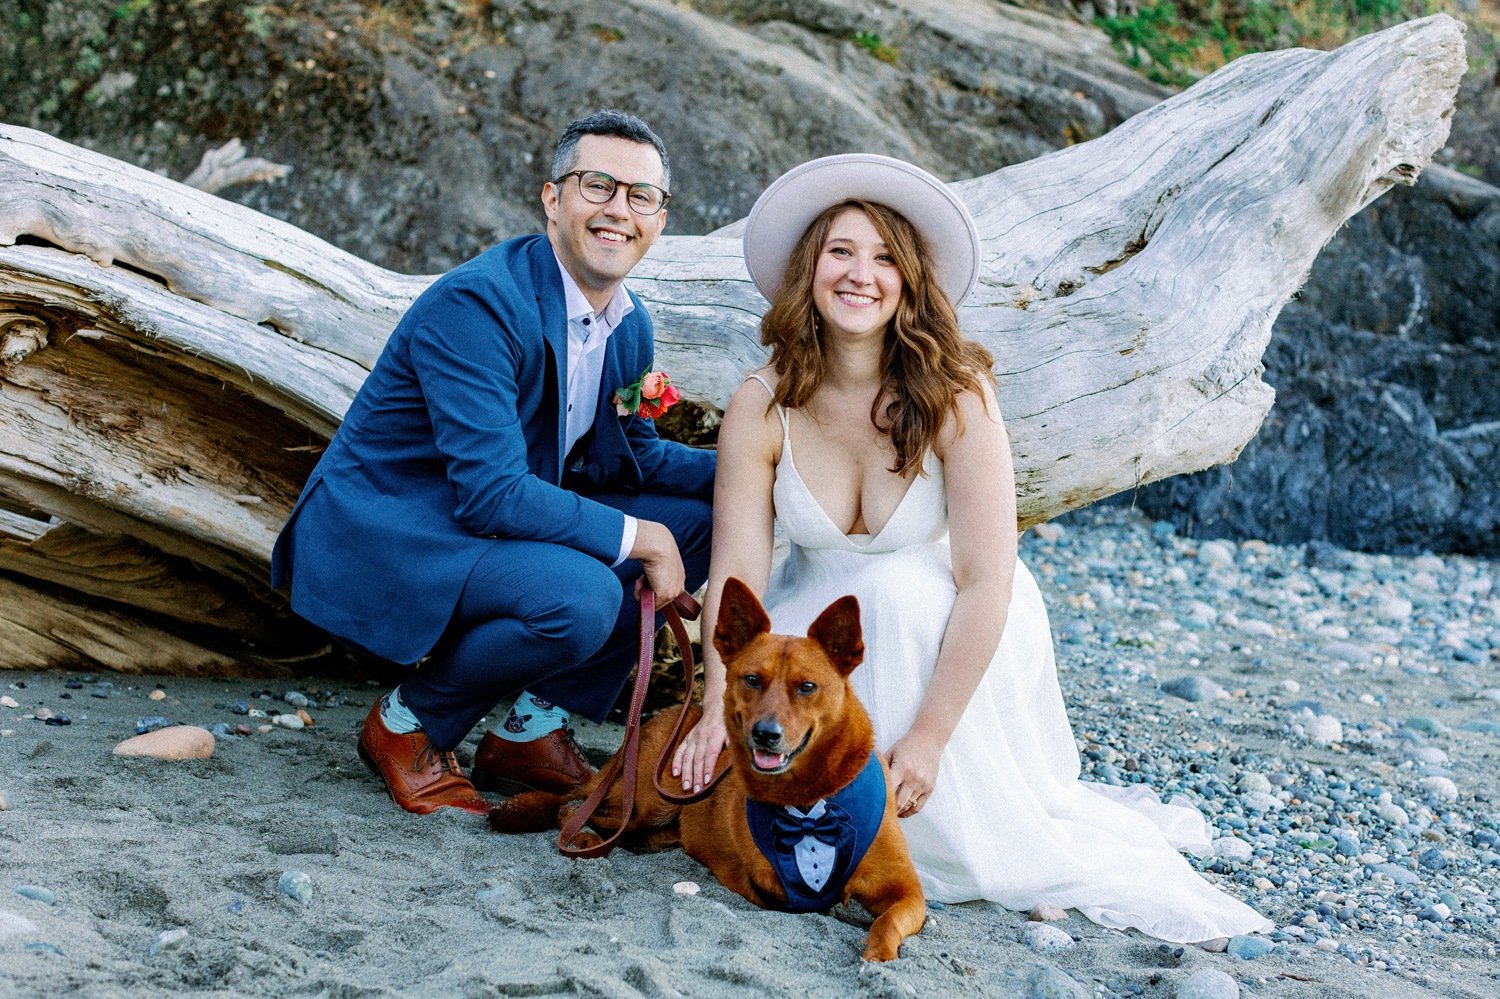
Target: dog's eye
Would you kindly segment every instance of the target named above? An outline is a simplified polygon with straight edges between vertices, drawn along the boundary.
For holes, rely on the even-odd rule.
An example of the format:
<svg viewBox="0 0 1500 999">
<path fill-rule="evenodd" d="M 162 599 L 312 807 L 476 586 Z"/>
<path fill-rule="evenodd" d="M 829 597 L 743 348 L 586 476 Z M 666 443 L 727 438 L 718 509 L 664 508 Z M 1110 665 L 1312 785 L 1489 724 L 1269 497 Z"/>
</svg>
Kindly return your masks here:
<svg viewBox="0 0 1500 999">
<path fill-rule="evenodd" d="M 762 685 L 761 679 L 758 675 L 748 674 L 743 677 L 743 681 L 744 685 L 751 689 L 760 689 Z"/>
<path fill-rule="evenodd" d="M 817 683 L 810 681 L 804 681 L 798 685 L 798 692 L 803 695 L 809 695 L 815 692 L 818 688 Z"/>
</svg>

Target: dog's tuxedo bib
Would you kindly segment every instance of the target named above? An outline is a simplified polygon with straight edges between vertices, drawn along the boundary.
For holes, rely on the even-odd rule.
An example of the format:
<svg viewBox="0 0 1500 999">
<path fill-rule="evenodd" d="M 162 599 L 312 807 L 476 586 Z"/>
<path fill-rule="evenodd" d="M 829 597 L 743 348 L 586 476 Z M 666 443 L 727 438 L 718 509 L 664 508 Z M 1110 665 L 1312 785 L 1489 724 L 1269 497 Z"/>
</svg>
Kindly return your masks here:
<svg viewBox="0 0 1500 999">
<path fill-rule="evenodd" d="M 822 799 L 805 809 L 767 805 L 748 798 L 746 803 L 747 821 L 756 845 L 774 869 L 786 895 L 788 912 L 822 911 L 839 902 L 848 879 L 864 857 L 883 819 L 886 799 L 886 782 L 878 757 L 872 752 L 870 759 L 851 783 L 830 798 Z"/>
</svg>

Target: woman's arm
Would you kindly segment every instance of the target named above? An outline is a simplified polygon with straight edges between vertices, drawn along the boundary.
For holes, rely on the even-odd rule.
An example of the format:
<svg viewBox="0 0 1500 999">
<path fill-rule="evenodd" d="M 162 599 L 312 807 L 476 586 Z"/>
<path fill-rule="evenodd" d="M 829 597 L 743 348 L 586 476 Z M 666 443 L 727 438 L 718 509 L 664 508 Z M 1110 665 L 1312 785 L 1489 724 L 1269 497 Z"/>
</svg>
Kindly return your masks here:
<svg viewBox="0 0 1500 999">
<path fill-rule="evenodd" d="M 992 391 L 986 385 L 982 391 L 967 391 L 959 398 L 958 419 L 950 418 L 937 444 L 938 456 L 943 459 L 950 528 L 950 544 L 957 595 L 930 683 L 910 730 L 890 748 L 888 758 L 899 814 L 913 814 L 921 808 L 936 782 L 941 754 L 998 647 L 1008 613 L 1018 543 L 1014 474 L 1008 438 Z"/>
<path fill-rule="evenodd" d="M 774 509 L 772 493 L 782 438 L 781 422 L 773 410 L 768 412 L 769 394 L 763 385 L 748 379 L 732 397 L 718 435 L 718 459 L 714 492 L 711 563 L 701 623 L 705 684 L 702 720 L 681 742 L 674 756 L 673 776 L 681 776 L 684 789 L 698 788 L 711 777 L 726 738 L 723 708 L 725 684 L 724 665 L 713 646 L 712 637 L 724 580 L 737 576 L 763 599 L 769 577 L 772 551 Z"/>
</svg>

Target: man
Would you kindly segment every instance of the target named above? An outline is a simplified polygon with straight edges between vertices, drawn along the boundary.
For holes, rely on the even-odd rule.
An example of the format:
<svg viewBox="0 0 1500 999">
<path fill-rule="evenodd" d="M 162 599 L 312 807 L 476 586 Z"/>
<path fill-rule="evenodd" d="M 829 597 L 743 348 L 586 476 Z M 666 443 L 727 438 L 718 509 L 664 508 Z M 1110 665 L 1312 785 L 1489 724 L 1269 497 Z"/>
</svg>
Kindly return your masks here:
<svg viewBox="0 0 1500 999">
<path fill-rule="evenodd" d="M 369 712 L 357 748 L 402 808 L 423 814 L 446 806 L 483 814 L 490 807 L 475 789 L 571 789 L 592 773 L 566 728 L 570 710 L 601 720 L 629 674 L 639 626 L 633 582 L 644 573 L 660 606 L 706 579 L 714 455 L 659 439 L 649 418 L 617 412 L 612 396 L 653 368 L 652 326 L 644 308 L 622 282 L 664 229 L 670 176 L 664 144 L 642 120 L 616 111 L 599 111 L 569 125 L 558 144 L 550 180 L 541 187 L 547 233 L 507 241 L 439 278 L 402 318 L 305 488 L 274 549 L 273 586 L 290 581 L 293 610 L 342 640 L 397 663 L 422 662 Z M 512 709 L 483 737 L 470 783 L 451 751 L 488 711 L 518 692 Z"/>
</svg>

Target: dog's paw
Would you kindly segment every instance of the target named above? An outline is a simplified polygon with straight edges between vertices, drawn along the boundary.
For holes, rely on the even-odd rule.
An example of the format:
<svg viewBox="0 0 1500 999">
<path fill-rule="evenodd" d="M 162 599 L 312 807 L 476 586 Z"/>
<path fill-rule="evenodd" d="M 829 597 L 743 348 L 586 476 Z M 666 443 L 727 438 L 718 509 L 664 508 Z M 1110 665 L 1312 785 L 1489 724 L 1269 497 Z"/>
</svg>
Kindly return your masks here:
<svg viewBox="0 0 1500 999">
<path fill-rule="evenodd" d="M 557 795 L 544 792 L 526 792 L 512 797 L 491 809 L 488 816 L 488 823 L 491 829 L 500 833 L 521 833 L 546 831 L 557 826 L 559 809 L 564 799 Z"/>
</svg>

